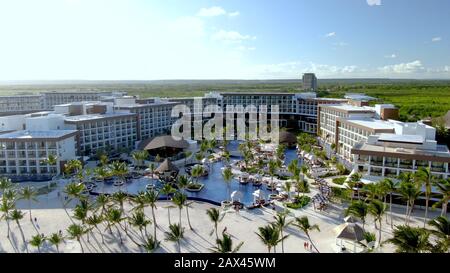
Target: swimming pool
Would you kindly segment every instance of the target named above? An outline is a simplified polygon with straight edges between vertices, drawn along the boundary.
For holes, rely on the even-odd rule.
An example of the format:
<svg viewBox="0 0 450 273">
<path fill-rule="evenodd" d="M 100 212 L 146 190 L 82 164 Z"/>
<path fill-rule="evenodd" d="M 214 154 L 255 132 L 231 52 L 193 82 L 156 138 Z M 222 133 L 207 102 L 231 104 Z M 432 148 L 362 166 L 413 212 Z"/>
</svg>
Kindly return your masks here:
<svg viewBox="0 0 450 273">
<path fill-rule="evenodd" d="M 227 186 L 222 177 L 222 169 L 224 166 L 224 162 L 218 162 L 211 164 L 208 176 L 197 179 L 199 182 L 205 184 L 205 187 L 199 192 L 186 192 L 187 196 L 193 198 L 197 198 L 209 200 L 219 203 L 224 200 L 231 199 L 228 195 Z M 111 194 L 120 190 L 127 192 L 134 195 L 141 191 L 146 191 L 146 186 L 149 184 L 155 184 L 157 190 L 162 187 L 161 183 L 146 177 L 137 179 L 120 187 L 117 187 L 110 184 L 97 184 L 97 188 L 94 189 L 94 193 L 102 193 Z M 230 194 L 234 191 L 239 191 L 241 195 L 240 201 L 246 205 L 252 204 L 253 200 L 253 192 L 259 189 L 251 184 L 243 185 L 239 184 L 237 180 L 233 179 L 230 183 Z M 289 164 L 293 159 L 297 159 L 296 149 L 286 149 L 285 164 Z M 259 188 L 264 194 L 266 199 L 271 192 L 272 191 L 267 190 L 265 184 Z M 236 143 L 232 143 L 232 148 L 237 147 Z M 232 159 L 231 162 L 234 162 L 238 159 Z"/>
</svg>

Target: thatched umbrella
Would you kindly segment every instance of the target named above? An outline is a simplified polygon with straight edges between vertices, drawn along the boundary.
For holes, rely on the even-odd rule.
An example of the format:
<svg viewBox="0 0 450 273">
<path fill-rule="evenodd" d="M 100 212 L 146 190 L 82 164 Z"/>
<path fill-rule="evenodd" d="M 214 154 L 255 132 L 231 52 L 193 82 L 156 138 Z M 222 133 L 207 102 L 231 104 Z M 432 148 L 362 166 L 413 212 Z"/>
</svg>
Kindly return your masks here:
<svg viewBox="0 0 450 273">
<path fill-rule="evenodd" d="M 354 252 L 356 252 L 356 244 L 364 240 L 364 231 L 362 227 L 355 223 L 351 223 L 347 222 L 335 228 L 334 231 L 337 235 L 336 240 L 339 239 L 341 240 L 341 246 L 342 248 L 342 243 L 345 239 L 345 241 L 350 241 L 353 243 L 354 247 Z"/>
<path fill-rule="evenodd" d="M 155 171 L 155 172 L 160 174 L 169 172 L 173 173 L 178 174 L 179 170 L 170 160 L 166 159 L 165 159 L 163 163 L 161 163 Z"/>
</svg>

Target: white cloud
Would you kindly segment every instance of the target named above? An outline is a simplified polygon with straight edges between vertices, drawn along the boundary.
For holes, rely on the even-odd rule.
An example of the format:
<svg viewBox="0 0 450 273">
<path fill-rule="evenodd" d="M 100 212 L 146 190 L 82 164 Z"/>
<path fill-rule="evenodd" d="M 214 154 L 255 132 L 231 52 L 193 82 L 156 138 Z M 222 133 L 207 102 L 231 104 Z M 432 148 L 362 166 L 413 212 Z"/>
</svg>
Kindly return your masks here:
<svg viewBox="0 0 450 273">
<path fill-rule="evenodd" d="M 332 37 L 336 36 L 336 32 L 331 32 L 329 33 L 328 33 L 324 36 L 326 37 L 329 38 L 327 37 Z"/>
<path fill-rule="evenodd" d="M 221 30 L 213 34 L 212 38 L 215 40 L 219 40 L 227 42 L 230 42 L 239 43 L 245 40 L 254 40 L 257 38 L 256 37 L 248 35 L 243 35 L 236 31 L 229 31 Z"/>
<path fill-rule="evenodd" d="M 367 0 L 367 4 L 370 6 L 380 6 L 381 4 L 381 0 Z"/>
<path fill-rule="evenodd" d="M 386 55 L 385 58 L 388 58 L 393 59 L 397 58 L 397 55 L 396 54 L 392 54 L 390 55 Z"/>
<path fill-rule="evenodd" d="M 333 43 L 333 45 L 341 47 L 348 46 L 349 44 L 345 42 L 335 42 L 337 43 Z"/>
<path fill-rule="evenodd" d="M 197 16 L 206 17 L 213 17 L 217 16 L 224 15 L 227 13 L 222 7 L 214 6 L 215 7 L 206 8 L 202 8 L 197 14 Z"/>
<path fill-rule="evenodd" d="M 432 42 L 438 42 L 442 40 L 442 37 L 434 37 L 433 39 L 432 37 Z"/>
<path fill-rule="evenodd" d="M 223 8 L 218 6 L 214 6 L 214 7 L 200 9 L 198 13 L 197 12 L 197 16 L 202 17 L 215 17 L 220 16 L 227 15 L 230 17 L 235 17 L 240 15 L 240 11 L 228 12 Z"/>
<path fill-rule="evenodd" d="M 420 60 L 417 60 L 412 62 L 406 63 L 402 63 L 393 65 L 389 65 L 382 67 L 379 68 L 379 71 L 383 73 L 404 74 L 410 74 L 419 72 L 424 70 L 425 69 Z"/>
</svg>

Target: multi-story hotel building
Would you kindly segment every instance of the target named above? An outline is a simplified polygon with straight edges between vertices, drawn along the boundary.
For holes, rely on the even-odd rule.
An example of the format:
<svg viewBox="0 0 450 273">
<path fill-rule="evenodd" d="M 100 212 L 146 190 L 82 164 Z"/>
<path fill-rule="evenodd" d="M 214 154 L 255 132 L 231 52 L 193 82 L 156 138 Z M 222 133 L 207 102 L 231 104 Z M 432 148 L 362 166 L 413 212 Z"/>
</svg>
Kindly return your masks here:
<svg viewBox="0 0 450 273">
<path fill-rule="evenodd" d="M 314 73 L 304 73 L 302 79 L 302 86 L 304 91 L 311 91 L 316 92 L 318 87 L 317 80 L 317 78 Z"/>
<path fill-rule="evenodd" d="M 42 96 L 38 95 L 24 95 L 20 96 L 0 96 L 0 113 L 6 114 L 6 113 L 10 115 L 15 113 L 19 114 L 20 113 L 29 113 L 35 111 L 39 111 L 44 109 Z"/>
<path fill-rule="evenodd" d="M 114 106 L 116 111 L 135 114 L 137 118 L 137 140 L 139 141 L 164 134 L 170 134 L 172 125 L 175 122 L 176 118 L 171 116 L 173 107 L 179 103 L 156 100 L 155 102 L 146 104 L 137 104 L 135 98 L 127 98 L 125 99 L 117 99 Z"/>
<path fill-rule="evenodd" d="M 420 122 L 412 123 L 393 122 L 395 129 L 395 134 L 391 133 L 384 133 L 377 135 L 370 135 L 368 139 L 357 144 L 352 148 L 351 152 L 353 156 L 354 171 L 360 172 L 366 177 L 375 177 L 371 180 L 378 180 L 385 177 L 391 178 L 395 178 L 402 173 L 407 172 L 414 172 L 421 168 L 430 167 L 433 175 L 439 178 L 446 178 L 450 177 L 449 162 L 450 164 L 450 153 L 448 147 L 444 145 L 438 145 L 435 139 L 436 129 Z"/>
<path fill-rule="evenodd" d="M 0 135 L 0 175 L 9 177 L 13 180 L 21 181 L 40 180 L 48 180 L 53 175 L 61 174 L 64 165 L 68 160 L 76 158 L 76 150 L 75 141 L 78 132 L 74 130 L 57 130 L 33 131 L 21 130 Z M 56 156 L 58 162 L 54 165 L 50 165 L 45 162 L 51 155 Z"/>
<path fill-rule="evenodd" d="M 81 115 L 65 117 L 64 121 L 67 128 L 79 131 L 79 136 L 77 144 L 80 155 L 87 156 L 94 154 L 99 150 L 115 151 L 128 150 L 130 151 L 134 149 L 137 138 L 137 115 L 132 113 L 106 113 L 100 114 Z"/>
<path fill-rule="evenodd" d="M 339 141 L 339 136 L 337 132 L 338 125 L 338 119 L 351 118 L 371 118 L 375 117 L 375 108 L 371 107 L 364 106 L 364 107 L 355 106 L 348 104 L 333 104 L 329 105 L 319 105 L 318 116 L 319 116 L 318 123 L 318 134 L 325 142 L 329 144 L 333 144 L 337 145 Z"/>
</svg>

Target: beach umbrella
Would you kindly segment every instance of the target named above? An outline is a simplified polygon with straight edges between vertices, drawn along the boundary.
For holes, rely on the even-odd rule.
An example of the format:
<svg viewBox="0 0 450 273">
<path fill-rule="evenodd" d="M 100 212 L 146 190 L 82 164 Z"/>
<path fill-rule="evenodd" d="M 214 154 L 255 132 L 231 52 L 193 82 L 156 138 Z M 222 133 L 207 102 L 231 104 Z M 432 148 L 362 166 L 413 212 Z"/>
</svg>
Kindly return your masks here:
<svg viewBox="0 0 450 273">
<path fill-rule="evenodd" d="M 253 194 L 254 197 L 258 200 L 263 200 L 264 198 L 264 193 L 260 190 L 256 190 Z"/>
<path fill-rule="evenodd" d="M 240 201 L 240 200 L 242 197 L 243 196 L 241 192 L 237 191 L 233 191 L 231 195 L 231 199 L 234 201 L 236 200 Z"/>
<path fill-rule="evenodd" d="M 340 225 L 333 230 L 337 236 L 335 240 L 340 239 L 341 241 L 341 247 L 343 241 L 350 241 L 353 243 L 354 247 L 354 252 L 356 252 L 356 244 L 364 240 L 364 231 L 361 226 L 355 223 L 345 223 Z"/>
</svg>

